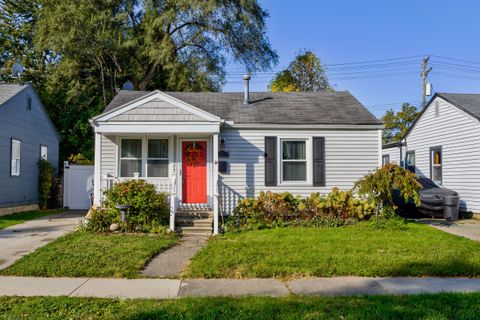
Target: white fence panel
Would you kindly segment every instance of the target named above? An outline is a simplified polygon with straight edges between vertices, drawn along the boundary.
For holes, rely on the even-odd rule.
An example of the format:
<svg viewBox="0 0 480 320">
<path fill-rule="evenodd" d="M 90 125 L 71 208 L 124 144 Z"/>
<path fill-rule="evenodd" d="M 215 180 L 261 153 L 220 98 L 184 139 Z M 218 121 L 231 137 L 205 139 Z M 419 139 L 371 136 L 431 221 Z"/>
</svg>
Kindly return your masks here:
<svg viewBox="0 0 480 320">
<path fill-rule="evenodd" d="M 85 210 L 90 208 L 93 194 L 94 172 L 94 165 L 70 165 L 65 162 L 64 169 L 64 206 L 75 210 Z"/>
</svg>

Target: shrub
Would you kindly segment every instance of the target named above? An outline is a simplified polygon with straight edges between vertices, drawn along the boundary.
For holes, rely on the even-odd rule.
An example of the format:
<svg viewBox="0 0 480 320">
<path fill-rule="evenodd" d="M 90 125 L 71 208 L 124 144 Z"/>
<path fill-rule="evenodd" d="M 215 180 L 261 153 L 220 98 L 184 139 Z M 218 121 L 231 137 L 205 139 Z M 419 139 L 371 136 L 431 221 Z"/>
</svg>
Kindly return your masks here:
<svg viewBox="0 0 480 320">
<path fill-rule="evenodd" d="M 306 198 L 295 196 L 288 192 L 279 194 L 271 192 L 261 192 L 257 198 L 248 198 L 240 200 L 227 224 L 228 229 L 236 229 L 245 230 L 292 226 L 314 226 L 318 227 L 331 226 L 339 226 L 346 223 L 350 220 L 355 221 L 367 219 L 373 214 L 375 206 L 371 201 L 356 199 L 350 191 L 344 191 L 334 188 L 331 193 L 324 196 L 319 193 L 314 193 Z"/>
<path fill-rule="evenodd" d="M 415 174 L 395 164 L 387 164 L 364 177 L 355 183 L 354 189 L 358 194 L 360 196 L 364 196 L 374 201 L 376 208 L 376 212 L 379 213 L 382 207 L 382 213 L 392 213 L 397 208 L 394 202 L 393 193 L 394 189 L 398 190 L 401 197 L 403 197 L 405 201 L 412 199 L 418 205 L 420 201 L 420 197 L 419 192 L 421 188 L 421 184 L 417 180 Z"/>
<path fill-rule="evenodd" d="M 169 215 L 169 208 L 167 204 L 167 198 L 166 194 L 157 192 L 155 186 L 142 180 L 133 180 L 117 183 L 110 189 L 105 192 L 105 199 L 100 208 L 93 210 L 91 218 L 87 225 L 87 229 L 94 231 L 108 231 L 111 223 L 118 223 L 121 231 L 132 232 L 130 231 L 151 232 L 158 230 L 164 230 L 162 226 L 168 223 Z M 126 212 L 126 223 L 121 223 L 121 211 L 115 207 L 118 205 L 127 205 L 132 206 Z"/>
<path fill-rule="evenodd" d="M 45 159 L 40 159 L 38 163 L 39 167 L 39 184 L 38 188 L 39 196 L 39 206 L 43 209 L 47 208 L 48 200 L 50 199 L 51 195 L 52 186 L 54 178 L 55 170 L 53 166 Z"/>
</svg>

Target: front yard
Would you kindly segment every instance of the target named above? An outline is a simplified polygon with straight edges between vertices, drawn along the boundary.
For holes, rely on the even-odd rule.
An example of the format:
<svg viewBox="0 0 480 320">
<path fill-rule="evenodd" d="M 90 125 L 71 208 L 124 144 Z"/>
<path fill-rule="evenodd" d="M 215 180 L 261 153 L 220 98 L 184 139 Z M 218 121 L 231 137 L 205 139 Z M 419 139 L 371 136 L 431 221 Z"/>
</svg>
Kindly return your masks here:
<svg viewBox="0 0 480 320">
<path fill-rule="evenodd" d="M 262 298 L 258 297 L 236 298 L 184 298 L 176 300 L 129 300 L 55 297 L 0 297 L 0 319 L 189 319 L 360 319 L 364 320 L 377 319 L 477 319 L 480 312 L 480 293 L 448 294 L 397 296 L 335 297 L 304 297 L 292 296 L 284 298 Z"/>
<path fill-rule="evenodd" d="M 364 223 L 356 225 L 336 228 L 283 228 L 244 232 L 236 234 L 229 234 L 210 240 L 208 246 L 199 252 L 184 271 L 183 276 L 187 278 L 262 278 L 275 277 L 286 278 L 315 276 L 324 277 L 352 275 L 359 276 L 440 276 L 444 277 L 457 276 L 475 277 L 480 276 L 480 243 L 445 233 L 427 226 L 411 223 L 380 228 Z"/>
<path fill-rule="evenodd" d="M 62 237 L 51 243 L 22 258 L 13 265 L 0 272 L 1 275 L 38 276 L 55 277 L 59 276 L 72 277 L 120 277 L 135 278 L 140 276 L 139 272 L 147 262 L 158 253 L 173 245 L 178 241 L 174 235 L 141 235 L 119 234 L 97 234 L 88 232 L 78 231 Z"/>
<path fill-rule="evenodd" d="M 22 212 L 12 214 L 8 215 L 0 216 L 0 230 L 10 226 L 22 223 L 31 220 L 40 218 L 49 215 L 55 214 L 64 211 L 64 209 L 51 209 L 49 210 L 42 210 Z"/>
</svg>

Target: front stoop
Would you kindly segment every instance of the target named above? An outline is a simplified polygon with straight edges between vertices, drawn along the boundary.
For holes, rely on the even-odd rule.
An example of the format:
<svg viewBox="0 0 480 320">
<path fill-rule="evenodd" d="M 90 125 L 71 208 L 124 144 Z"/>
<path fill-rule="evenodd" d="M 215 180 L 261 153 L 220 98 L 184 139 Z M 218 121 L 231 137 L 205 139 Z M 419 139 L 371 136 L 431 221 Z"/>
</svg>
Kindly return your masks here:
<svg viewBox="0 0 480 320">
<path fill-rule="evenodd" d="M 212 234 L 213 222 L 213 210 L 197 210 L 181 209 L 177 211 L 175 217 L 176 223 L 176 227 L 185 235 L 208 235 Z"/>
</svg>

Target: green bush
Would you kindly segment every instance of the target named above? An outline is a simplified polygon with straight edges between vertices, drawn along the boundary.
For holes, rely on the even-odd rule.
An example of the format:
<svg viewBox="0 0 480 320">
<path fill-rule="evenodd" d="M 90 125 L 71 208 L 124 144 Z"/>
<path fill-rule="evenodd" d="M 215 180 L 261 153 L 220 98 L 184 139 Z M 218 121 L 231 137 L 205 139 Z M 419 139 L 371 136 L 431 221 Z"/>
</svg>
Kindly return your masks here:
<svg viewBox="0 0 480 320">
<path fill-rule="evenodd" d="M 354 186 L 354 190 L 359 196 L 368 198 L 375 203 L 376 209 L 376 214 L 380 213 L 383 215 L 390 215 L 397 209 L 394 201 L 393 190 L 397 190 L 402 198 L 406 201 L 412 199 L 418 205 L 420 201 L 420 197 L 419 193 L 422 186 L 417 180 L 415 174 L 395 164 L 387 164 L 382 167 L 360 179 Z"/>
<path fill-rule="evenodd" d="M 92 231 L 109 231 L 111 223 L 117 223 L 119 226 L 119 230 L 126 232 L 160 232 L 166 229 L 164 226 L 168 224 L 169 218 L 169 207 L 167 203 L 167 195 L 164 193 L 158 193 L 154 185 L 141 180 L 132 179 L 124 182 L 117 183 L 110 189 L 105 192 L 105 199 L 99 208 L 94 209 L 86 228 Z M 121 211 L 115 207 L 118 205 L 127 205 L 132 206 L 126 212 L 126 222 L 122 224 L 121 217 Z"/>
<path fill-rule="evenodd" d="M 334 188 L 331 193 L 324 196 L 319 193 L 314 193 L 305 199 L 299 196 L 293 196 L 290 192 L 285 192 L 280 194 L 271 192 L 261 192 L 257 198 L 248 198 L 240 200 L 231 217 L 227 223 L 227 229 L 247 230 L 280 227 L 291 226 L 315 226 L 319 227 L 330 226 L 338 226 L 343 225 L 349 221 L 356 221 L 368 219 L 373 214 L 375 206 L 372 202 L 355 198 L 350 191 L 341 191 L 337 188 Z"/>
<path fill-rule="evenodd" d="M 55 171 L 54 167 L 46 160 L 40 159 L 38 163 L 39 167 L 39 184 L 38 188 L 39 196 L 39 205 L 41 209 L 47 208 L 48 200 L 50 199 L 54 177 Z"/>
</svg>

